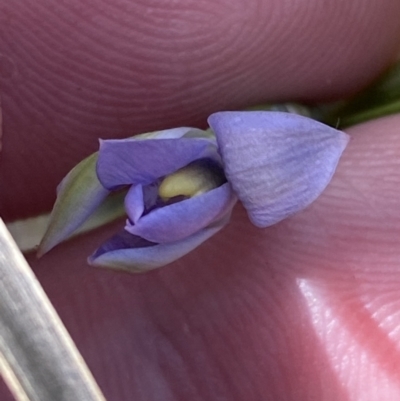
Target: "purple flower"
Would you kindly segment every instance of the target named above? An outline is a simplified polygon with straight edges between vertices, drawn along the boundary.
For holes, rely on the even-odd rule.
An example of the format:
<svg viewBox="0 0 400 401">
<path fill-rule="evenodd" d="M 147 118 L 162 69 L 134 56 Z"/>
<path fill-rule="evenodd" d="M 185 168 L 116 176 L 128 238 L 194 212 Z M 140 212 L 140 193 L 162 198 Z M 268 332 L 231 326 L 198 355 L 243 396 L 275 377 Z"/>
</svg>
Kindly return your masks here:
<svg viewBox="0 0 400 401">
<path fill-rule="evenodd" d="M 113 140 L 101 141 L 97 167 L 97 177 L 104 188 L 111 191 L 130 186 L 125 199 L 125 209 L 128 216 L 125 228 L 102 246 L 89 259 L 89 263 L 94 265 L 134 270 L 146 270 L 164 265 L 179 258 L 199 245 L 227 224 L 232 209 L 237 199 L 225 177 L 215 138 L 199 130 L 188 128 L 163 131 L 156 138 Z"/>
<path fill-rule="evenodd" d="M 127 139 L 101 141 L 99 154 L 84 160 L 69 173 L 60 186 L 49 229 L 42 242 L 39 252 L 45 253 L 79 227 L 112 191 L 128 190 L 125 199 L 126 225 L 88 258 L 90 265 L 124 269 L 131 271 L 145 271 L 168 264 L 194 249 L 225 226 L 229 221 L 232 209 L 238 198 L 242 201 L 251 221 L 260 228 L 272 225 L 304 209 L 318 197 L 331 180 L 340 157 L 348 142 L 348 135 L 306 117 L 288 113 L 287 112 L 222 112 L 211 115 L 208 120 L 213 133 L 192 128 L 177 128 Z"/>
</svg>

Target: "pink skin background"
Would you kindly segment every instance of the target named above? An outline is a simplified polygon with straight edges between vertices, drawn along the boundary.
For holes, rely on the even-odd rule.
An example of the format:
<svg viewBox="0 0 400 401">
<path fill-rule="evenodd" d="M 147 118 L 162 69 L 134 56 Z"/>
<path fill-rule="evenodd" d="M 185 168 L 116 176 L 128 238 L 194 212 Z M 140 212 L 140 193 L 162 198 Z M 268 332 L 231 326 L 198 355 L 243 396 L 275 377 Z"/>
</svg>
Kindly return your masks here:
<svg viewBox="0 0 400 401">
<path fill-rule="evenodd" d="M 64 244 L 37 261 L 33 254 L 27 257 L 109 401 L 221 401 L 316 400 L 343 401 L 394 400 L 400 397 L 400 134 L 400 117 L 393 116 L 348 129 L 352 139 L 326 192 L 304 212 L 264 231 L 251 226 L 242 207 L 237 205 L 230 226 L 185 258 L 172 265 L 146 275 L 132 275 L 87 267 L 84 259 L 114 230 L 119 223 Z M 73 165 L 97 148 L 97 138 L 119 138 L 146 131 L 183 125 L 204 126 L 207 115 L 220 109 L 235 109 L 265 101 L 335 99 L 355 92 L 368 83 L 397 57 L 400 40 L 400 4 L 398 0 L 233 0 L 201 1 L 45 0 L 12 2 L 0 0 L 0 92 L 3 116 L 2 151 L 0 155 L 0 214 L 7 222 L 49 211 L 54 200 L 56 185 Z M 4 385 L 0 386 L 0 400 L 12 400 Z"/>
</svg>

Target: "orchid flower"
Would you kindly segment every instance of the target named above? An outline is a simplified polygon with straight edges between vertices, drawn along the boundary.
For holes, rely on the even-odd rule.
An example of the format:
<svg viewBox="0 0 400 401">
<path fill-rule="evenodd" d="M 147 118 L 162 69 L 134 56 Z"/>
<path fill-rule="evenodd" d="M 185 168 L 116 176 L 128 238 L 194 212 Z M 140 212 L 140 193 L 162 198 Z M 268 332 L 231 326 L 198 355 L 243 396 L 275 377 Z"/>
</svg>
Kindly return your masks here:
<svg viewBox="0 0 400 401">
<path fill-rule="evenodd" d="M 288 113 L 287 112 L 222 112 L 211 115 L 208 120 L 212 132 L 191 128 L 177 128 L 126 139 L 100 141 L 100 152 L 82 167 L 76 167 L 61 183 L 48 232 L 39 248 L 42 254 L 68 236 L 81 225 L 111 192 L 127 189 L 124 204 L 127 217 L 125 226 L 87 259 L 91 265 L 136 271 L 145 271 L 168 264 L 194 249 L 228 224 L 233 207 L 239 198 L 248 212 L 249 218 L 256 226 L 265 227 L 276 223 L 305 208 L 316 199 L 330 182 L 340 157 L 348 142 L 348 135 L 308 118 Z M 79 181 L 84 175 L 85 181 Z"/>
</svg>

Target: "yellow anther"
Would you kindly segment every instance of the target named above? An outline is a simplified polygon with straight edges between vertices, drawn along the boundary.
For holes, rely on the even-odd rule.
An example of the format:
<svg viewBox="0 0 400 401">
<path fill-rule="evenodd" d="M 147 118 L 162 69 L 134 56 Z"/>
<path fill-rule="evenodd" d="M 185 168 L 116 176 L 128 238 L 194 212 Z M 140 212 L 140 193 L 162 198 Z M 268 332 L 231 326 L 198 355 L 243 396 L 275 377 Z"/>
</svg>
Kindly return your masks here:
<svg viewBox="0 0 400 401">
<path fill-rule="evenodd" d="M 165 178 L 160 185 L 158 191 L 160 197 L 165 200 L 178 196 L 192 197 L 197 196 L 217 187 L 222 183 L 220 178 L 215 176 L 214 172 L 205 166 L 200 165 L 197 163 L 192 163 L 178 170 Z"/>
</svg>

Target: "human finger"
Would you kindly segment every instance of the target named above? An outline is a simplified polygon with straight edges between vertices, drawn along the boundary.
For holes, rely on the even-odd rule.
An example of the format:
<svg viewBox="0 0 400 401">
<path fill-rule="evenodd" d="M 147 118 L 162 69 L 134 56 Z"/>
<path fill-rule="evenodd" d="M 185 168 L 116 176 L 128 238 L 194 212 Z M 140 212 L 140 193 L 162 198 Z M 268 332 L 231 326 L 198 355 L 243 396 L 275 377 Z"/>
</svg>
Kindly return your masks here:
<svg viewBox="0 0 400 401">
<path fill-rule="evenodd" d="M 51 0 L 8 2 L 3 0 L 0 4 L 0 78 L 3 115 L 3 148 L 0 159 L 0 215 L 8 221 L 49 211 L 55 197 L 55 187 L 69 170 L 86 155 L 96 149 L 98 138 L 126 137 L 136 133 L 183 125 L 203 126 L 210 112 L 223 109 L 237 109 L 260 102 L 292 99 L 313 100 L 347 95 L 359 89 L 386 67 L 394 57 L 398 46 L 400 5 L 397 0 L 309 1 L 201 1 L 152 3 L 148 1 L 130 3 L 123 1 L 74 1 L 54 4 Z"/>
</svg>

